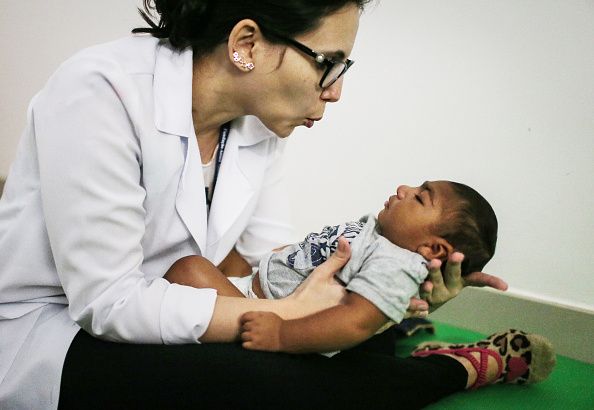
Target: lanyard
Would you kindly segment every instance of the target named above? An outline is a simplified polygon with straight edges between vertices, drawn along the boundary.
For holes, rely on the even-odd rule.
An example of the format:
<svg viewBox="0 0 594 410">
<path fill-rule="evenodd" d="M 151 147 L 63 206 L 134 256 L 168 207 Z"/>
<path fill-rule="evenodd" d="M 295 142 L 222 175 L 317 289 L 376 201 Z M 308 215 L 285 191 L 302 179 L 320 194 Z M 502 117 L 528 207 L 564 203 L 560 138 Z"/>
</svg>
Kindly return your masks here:
<svg viewBox="0 0 594 410">
<path fill-rule="evenodd" d="M 230 122 L 227 122 L 220 127 L 220 131 L 219 135 L 218 146 L 216 154 L 214 175 L 213 178 L 212 189 L 209 193 L 208 187 L 205 187 L 205 193 L 207 208 L 209 209 L 213 198 L 220 167 L 222 162 L 223 156 L 230 130 Z"/>
</svg>

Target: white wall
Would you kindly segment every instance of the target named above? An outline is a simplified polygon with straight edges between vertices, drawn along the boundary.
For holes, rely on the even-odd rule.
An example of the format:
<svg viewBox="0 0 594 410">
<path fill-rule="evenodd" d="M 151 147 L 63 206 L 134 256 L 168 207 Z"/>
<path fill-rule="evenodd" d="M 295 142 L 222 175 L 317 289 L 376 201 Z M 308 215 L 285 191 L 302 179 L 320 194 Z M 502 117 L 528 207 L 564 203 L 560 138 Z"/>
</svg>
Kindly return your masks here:
<svg viewBox="0 0 594 410">
<path fill-rule="evenodd" d="M 0 175 L 6 175 L 15 153 L 17 144 L 25 123 L 28 104 L 58 65 L 78 50 L 90 45 L 115 39 L 127 35 L 132 28 L 144 24 L 136 11 L 136 6 L 141 4 L 141 0 L 103 0 L 99 1 L 61 0 L 44 1 L 40 0 L 0 0 L 0 131 Z"/>
<path fill-rule="evenodd" d="M 300 234 L 377 209 L 399 183 L 417 184 L 427 179 L 452 179 L 472 185 L 489 199 L 499 216 L 500 232 L 497 254 L 486 270 L 506 279 L 514 292 L 594 311 L 594 252 L 594 76 L 594 3 L 590 0 L 516 0 L 494 1 L 464 0 L 403 1 L 385 0 L 365 13 L 352 58 L 358 61 L 348 75 L 341 103 L 328 107 L 324 120 L 310 130 L 298 129 L 290 139 L 290 164 L 296 220 Z M 136 0 L 105 0 L 101 2 L 56 0 L 50 3 L 38 0 L 14 1 L 0 0 L 0 88 L 2 95 L 0 102 L 0 174 L 6 174 L 24 123 L 28 101 L 62 60 L 83 46 L 116 38 L 126 34 L 132 26 L 141 24 L 135 10 Z"/>
</svg>

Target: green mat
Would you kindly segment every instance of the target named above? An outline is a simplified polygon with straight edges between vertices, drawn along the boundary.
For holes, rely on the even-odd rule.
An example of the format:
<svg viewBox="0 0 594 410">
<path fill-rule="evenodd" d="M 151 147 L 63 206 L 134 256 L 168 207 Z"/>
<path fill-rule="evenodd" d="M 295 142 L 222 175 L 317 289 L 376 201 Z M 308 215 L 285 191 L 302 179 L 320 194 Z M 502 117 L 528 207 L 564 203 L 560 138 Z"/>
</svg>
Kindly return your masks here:
<svg viewBox="0 0 594 410">
<path fill-rule="evenodd" d="M 426 408 L 431 410 L 454 409 L 502 409 L 533 409 L 594 410 L 594 365 L 589 364 L 558 355 L 556 367 L 550 377 L 545 381 L 538 384 L 525 386 L 509 385 L 496 385 L 470 392 L 460 392 Z M 487 335 L 466 330 L 441 323 L 434 323 L 436 330 L 435 336 L 422 330 L 408 338 L 400 340 L 397 345 L 397 356 L 407 356 L 416 345 L 424 341 L 437 340 L 455 343 L 459 342 L 464 343 L 473 342 Z"/>
</svg>

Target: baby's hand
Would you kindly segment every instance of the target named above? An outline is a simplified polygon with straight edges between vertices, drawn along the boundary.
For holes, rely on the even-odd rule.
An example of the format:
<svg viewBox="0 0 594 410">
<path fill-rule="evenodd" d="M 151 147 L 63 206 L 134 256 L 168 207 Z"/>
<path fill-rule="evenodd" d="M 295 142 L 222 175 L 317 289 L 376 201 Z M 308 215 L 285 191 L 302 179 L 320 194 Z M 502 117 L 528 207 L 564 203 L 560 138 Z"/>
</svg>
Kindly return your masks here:
<svg viewBox="0 0 594 410">
<path fill-rule="evenodd" d="M 283 319 L 274 313 L 270 312 L 248 312 L 240 317 L 242 346 L 247 349 L 253 350 L 274 351 L 280 351 L 282 347 L 280 338 L 281 328 L 283 323 Z"/>
</svg>

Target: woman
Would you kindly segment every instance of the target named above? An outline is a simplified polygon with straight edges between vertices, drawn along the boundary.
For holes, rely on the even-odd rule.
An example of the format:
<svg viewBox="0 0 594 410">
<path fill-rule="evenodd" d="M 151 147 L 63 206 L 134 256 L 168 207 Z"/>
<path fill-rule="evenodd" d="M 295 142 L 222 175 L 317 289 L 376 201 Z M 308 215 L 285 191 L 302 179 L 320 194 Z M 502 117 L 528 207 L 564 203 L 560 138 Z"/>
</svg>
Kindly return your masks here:
<svg viewBox="0 0 594 410">
<path fill-rule="evenodd" d="M 198 344 L 237 340 L 241 315 L 250 311 L 272 311 L 285 318 L 300 317 L 337 304 L 345 291 L 332 282 L 332 274 L 348 260 L 348 247 L 343 247 L 293 295 L 280 301 L 218 297 L 214 291 L 170 284 L 161 277 L 174 262 L 185 255 L 201 254 L 223 269 L 243 270 L 272 248 L 288 242 L 287 205 L 281 191 L 283 139 L 301 124 L 310 127 L 322 117 L 326 103 L 338 101 L 357 29 L 359 14 L 366 1 L 155 1 L 159 23 L 146 30 L 154 36 L 135 36 L 84 50 L 63 64 L 31 103 L 27 124 L 0 206 L 0 408 L 57 408 L 100 408 L 253 407 L 248 394 L 257 394 L 259 407 L 349 406 L 360 400 L 380 407 L 399 403 L 409 407 L 423 405 L 472 384 L 478 375 L 468 359 L 445 356 L 401 360 L 360 352 L 346 352 L 331 360 L 315 356 L 289 356 L 245 351 L 236 344 Z M 444 302 L 461 289 L 458 259 L 448 266 L 445 287 L 437 266 L 425 289 L 434 305 Z M 476 283 L 505 287 L 499 279 L 476 274 Z M 497 361 L 491 358 L 484 372 L 497 373 Z M 234 381 L 232 394 L 227 393 L 229 379 Z"/>
</svg>

